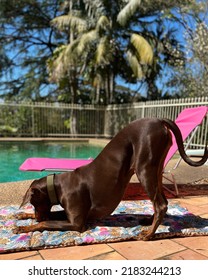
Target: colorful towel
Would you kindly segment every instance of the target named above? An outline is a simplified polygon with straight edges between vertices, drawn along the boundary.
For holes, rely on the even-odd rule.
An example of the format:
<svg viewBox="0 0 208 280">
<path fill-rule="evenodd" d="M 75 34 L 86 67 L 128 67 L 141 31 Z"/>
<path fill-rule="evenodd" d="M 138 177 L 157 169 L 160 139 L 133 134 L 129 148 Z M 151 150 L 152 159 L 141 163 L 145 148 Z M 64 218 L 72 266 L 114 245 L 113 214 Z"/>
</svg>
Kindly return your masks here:
<svg viewBox="0 0 208 280">
<path fill-rule="evenodd" d="M 41 233 L 37 231 L 33 233 L 13 234 L 12 230 L 16 225 L 21 226 L 35 223 L 35 221 L 30 219 L 26 220 L 16 220 L 15 215 L 20 212 L 33 212 L 34 210 L 32 206 L 28 205 L 23 209 L 19 211 L 18 206 L 10 206 L 0 208 L 0 253 L 28 250 L 33 250 L 65 246 L 71 246 L 85 244 L 103 243 L 129 240 L 135 238 L 145 227 L 139 225 L 141 220 L 145 217 L 153 213 L 151 202 L 147 200 L 140 200 L 138 201 L 122 201 L 113 213 L 105 219 L 88 224 L 89 230 L 83 233 L 71 231 L 64 232 L 58 231 L 45 231 Z M 157 232 L 186 232 L 201 233 L 208 232 L 208 220 L 192 214 L 185 209 L 176 204 L 169 202 L 168 212 L 162 224 L 158 228 Z M 54 210 L 61 210 L 59 206 L 55 206 Z"/>
</svg>

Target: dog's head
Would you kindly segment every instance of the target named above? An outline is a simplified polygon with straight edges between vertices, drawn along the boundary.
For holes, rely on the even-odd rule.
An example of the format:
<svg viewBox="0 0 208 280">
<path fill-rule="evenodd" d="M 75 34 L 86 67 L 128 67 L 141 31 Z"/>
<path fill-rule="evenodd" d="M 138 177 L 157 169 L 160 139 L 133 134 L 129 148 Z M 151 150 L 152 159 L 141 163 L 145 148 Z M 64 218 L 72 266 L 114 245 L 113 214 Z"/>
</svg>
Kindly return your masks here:
<svg viewBox="0 0 208 280">
<path fill-rule="evenodd" d="M 20 206 L 20 208 L 27 204 L 27 203 L 31 203 L 34 206 L 36 219 L 38 222 L 46 220 L 50 219 L 49 218 L 51 206 L 47 190 L 47 185 L 46 177 L 43 177 L 43 178 L 33 181 L 23 198 L 23 200 Z"/>
</svg>

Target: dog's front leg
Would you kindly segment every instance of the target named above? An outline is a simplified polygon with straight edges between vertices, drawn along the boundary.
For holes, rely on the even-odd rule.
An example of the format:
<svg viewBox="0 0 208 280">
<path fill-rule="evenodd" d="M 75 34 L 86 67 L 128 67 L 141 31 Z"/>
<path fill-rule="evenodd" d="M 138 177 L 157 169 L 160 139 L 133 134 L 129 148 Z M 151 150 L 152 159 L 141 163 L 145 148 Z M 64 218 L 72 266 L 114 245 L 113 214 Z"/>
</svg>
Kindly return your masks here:
<svg viewBox="0 0 208 280">
<path fill-rule="evenodd" d="M 64 210 L 60 210 L 62 211 L 54 211 L 50 212 L 49 216 L 49 220 L 67 220 L 67 218 L 66 214 Z M 35 213 L 18 213 L 14 215 L 17 220 L 34 219 L 36 218 Z"/>
<path fill-rule="evenodd" d="M 35 219 L 35 213 L 17 213 L 16 215 L 15 213 L 15 218 L 18 220 L 31 219 Z"/>
<path fill-rule="evenodd" d="M 68 219 L 64 220 L 49 220 L 41 221 L 38 223 L 33 225 L 27 226 L 21 226 L 14 229 L 14 233 L 21 233 L 39 231 L 41 232 L 45 230 L 52 231 L 77 231 L 81 232 L 85 231 L 86 228 L 85 228 L 87 213 L 79 212 L 75 212 L 77 213 L 68 213 Z M 64 211 L 60 211 L 61 215 Z M 53 214 L 57 215 L 57 211 Z M 50 214 L 53 213 L 52 211 Z"/>
<path fill-rule="evenodd" d="M 82 232 L 86 230 L 85 225 L 81 224 L 71 224 L 70 222 L 66 220 L 67 221 L 44 221 L 33 225 L 27 226 L 20 226 L 14 229 L 13 232 L 16 234 L 32 232 L 37 231 L 43 232 L 44 230 L 53 231 L 75 231 Z"/>
</svg>

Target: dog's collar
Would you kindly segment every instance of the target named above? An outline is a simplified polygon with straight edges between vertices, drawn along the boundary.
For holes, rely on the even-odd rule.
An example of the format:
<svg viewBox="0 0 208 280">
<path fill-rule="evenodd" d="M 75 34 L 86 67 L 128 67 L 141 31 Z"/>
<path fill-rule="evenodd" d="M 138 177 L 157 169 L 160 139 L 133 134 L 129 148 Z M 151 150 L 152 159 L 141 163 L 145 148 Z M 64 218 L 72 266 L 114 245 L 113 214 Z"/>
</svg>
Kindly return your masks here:
<svg viewBox="0 0 208 280">
<path fill-rule="evenodd" d="M 56 174 L 50 174 L 52 175 L 48 175 L 47 178 L 47 190 L 51 204 L 54 205 L 55 205 L 59 204 L 56 193 L 54 185 L 54 175 Z"/>
</svg>

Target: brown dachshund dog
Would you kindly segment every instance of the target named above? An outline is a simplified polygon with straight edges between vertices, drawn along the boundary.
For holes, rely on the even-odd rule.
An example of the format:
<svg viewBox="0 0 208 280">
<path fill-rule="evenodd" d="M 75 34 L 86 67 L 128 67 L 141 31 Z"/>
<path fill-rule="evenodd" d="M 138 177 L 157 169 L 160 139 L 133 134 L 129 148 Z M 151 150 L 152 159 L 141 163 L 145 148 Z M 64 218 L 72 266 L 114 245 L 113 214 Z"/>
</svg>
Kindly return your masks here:
<svg viewBox="0 0 208 280">
<path fill-rule="evenodd" d="M 29 226 L 17 227 L 14 233 L 49 230 L 72 231 L 77 231 L 82 232 L 86 230 L 86 225 L 89 220 L 102 218 L 112 213 L 122 199 L 126 187 L 131 177 L 135 173 L 148 195 L 153 205 L 154 210 L 154 214 L 151 221 L 152 223 L 148 231 L 142 233 L 140 237 L 144 240 L 149 240 L 153 238 L 156 230 L 162 221 L 167 209 L 167 200 L 163 192 L 162 181 L 162 177 L 164 162 L 168 151 L 172 143 L 170 129 L 175 136 L 180 154 L 186 163 L 193 166 L 199 166 L 205 163 L 208 157 L 207 147 L 205 147 L 204 155 L 200 161 L 196 162 L 187 157 L 184 150 L 182 138 L 180 131 L 174 122 L 166 119 L 146 118 L 134 121 L 123 129 L 111 140 L 97 157 L 90 164 L 81 167 L 71 172 L 67 172 L 53 175 L 53 183 L 48 183 L 53 185 L 52 190 L 47 188 L 47 176 L 33 182 L 24 196 L 21 207 L 27 203 L 31 203 L 35 207 L 35 212 L 34 216 L 39 223 Z M 63 207 L 64 211 L 50 211 L 53 204 L 59 204 Z M 24 218 L 29 217 L 25 213 Z"/>
</svg>

